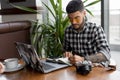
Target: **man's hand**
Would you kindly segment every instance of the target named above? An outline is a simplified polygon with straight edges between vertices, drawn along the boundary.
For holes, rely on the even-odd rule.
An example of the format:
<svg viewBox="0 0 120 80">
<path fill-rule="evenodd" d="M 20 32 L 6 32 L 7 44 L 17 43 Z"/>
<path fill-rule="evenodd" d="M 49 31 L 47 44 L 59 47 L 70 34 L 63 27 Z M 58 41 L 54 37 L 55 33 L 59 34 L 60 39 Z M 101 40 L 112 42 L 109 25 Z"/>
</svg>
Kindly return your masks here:
<svg viewBox="0 0 120 80">
<path fill-rule="evenodd" d="M 79 55 L 76 55 L 69 57 L 70 63 L 74 65 L 78 62 L 83 62 L 84 61 L 84 57 L 78 56 Z"/>
<path fill-rule="evenodd" d="M 64 55 L 64 57 L 68 57 L 68 58 L 73 56 L 74 55 L 70 52 L 65 52 Z"/>
<path fill-rule="evenodd" d="M 70 52 L 65 52 L 64 55 L 66 58 L 67 56 L 71 64 L 75 65 L 77 62 L 80 62 L 84 61 L 84 57 L 82 57 L 78 55 L 74 55 Z"/>
</svg>

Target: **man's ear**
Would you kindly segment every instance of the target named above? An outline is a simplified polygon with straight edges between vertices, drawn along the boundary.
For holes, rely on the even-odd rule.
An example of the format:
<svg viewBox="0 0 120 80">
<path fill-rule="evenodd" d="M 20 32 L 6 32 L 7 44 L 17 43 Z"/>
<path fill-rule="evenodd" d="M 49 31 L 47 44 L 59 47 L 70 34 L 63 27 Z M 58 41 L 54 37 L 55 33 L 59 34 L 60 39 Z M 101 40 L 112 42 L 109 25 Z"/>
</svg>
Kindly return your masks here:
<svg viewBox="0 0 120 80">
<path fill-rule="evenodd" d="M 84 16 L 86 16 L 86 10 L 83 11 Z"/>
</svg>

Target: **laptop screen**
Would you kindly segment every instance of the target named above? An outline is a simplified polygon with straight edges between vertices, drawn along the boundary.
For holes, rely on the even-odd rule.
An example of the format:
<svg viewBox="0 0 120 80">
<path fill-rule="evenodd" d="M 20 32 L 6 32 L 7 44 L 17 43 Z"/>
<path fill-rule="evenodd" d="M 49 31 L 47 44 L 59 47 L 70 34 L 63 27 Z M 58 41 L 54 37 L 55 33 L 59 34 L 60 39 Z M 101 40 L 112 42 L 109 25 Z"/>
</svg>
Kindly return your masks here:
<svg viewBox="0 0 120 80">
<path fill-rule="evenodd" d="M 27 44 L 19 42 L 14 43 L 16 44 L 16 47 L 20 55 L 25 62 L 27 66 L 28 65 L 34 69 L 38 69 L 36 70 L 40 71 L 42 70 L 42 66 L 41 66 L 39 58 L 36 52 L 36 51 L 32 45 Z"/>
</svg>

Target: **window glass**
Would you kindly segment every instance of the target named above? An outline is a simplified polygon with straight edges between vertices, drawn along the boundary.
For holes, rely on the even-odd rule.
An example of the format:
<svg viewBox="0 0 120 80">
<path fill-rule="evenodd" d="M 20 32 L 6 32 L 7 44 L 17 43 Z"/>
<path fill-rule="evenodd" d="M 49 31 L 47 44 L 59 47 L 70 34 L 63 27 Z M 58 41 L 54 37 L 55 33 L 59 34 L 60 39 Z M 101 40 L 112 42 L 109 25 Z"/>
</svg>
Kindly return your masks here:
<svg viewBox="0 0 120 80">
<path fill-rule="evenodd" d="M 101 25 L 101 2 L 98 2 L 98 3 L 88 7 L 86 8 L 92 12 L 93 16 L 91 16 L 88 12 L 87 15 L 88 21 L 97 23 L 97 25 Z M 86 5 L 91 2 L 96 1 L 94 0 L 90 0 L 86 3 L 84 4 Z"/>
<path fill-rule="evenodd" d="M 115 0 L 111 0 L 109 1 L 110 5 L 109 3 L 110 7 L 109 5 L 110 11 L 109 9 L 110 12 L 109 19 L 110 17 L 109 22 L 110 27 L 109 30 L 109 38 L 110 44 L 115 45 L 120 45 L 120 5 L 119 7 L 120 3 L 119 5 L 120 1 L 119 0 L 113 1 Z"/>
</svg>

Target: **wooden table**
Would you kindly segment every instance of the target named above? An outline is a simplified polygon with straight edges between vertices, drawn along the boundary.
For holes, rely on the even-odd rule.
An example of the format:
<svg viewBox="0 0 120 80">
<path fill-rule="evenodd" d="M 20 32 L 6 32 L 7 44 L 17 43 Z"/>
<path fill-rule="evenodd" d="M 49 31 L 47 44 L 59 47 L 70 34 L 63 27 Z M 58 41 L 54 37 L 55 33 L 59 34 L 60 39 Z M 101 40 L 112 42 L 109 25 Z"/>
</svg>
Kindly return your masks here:
<svg viewBox="0 0 120 80">
<path fill-rule="evenodd" d="M 97 66 L 97 68 L 93 68 L 91 72 L 89 72 L 91 73 L 85 76 L 81 75 L 77 73 L 76 74 L 76 70 L 75 67 L 69 67 L 67 68 L 66 68 L 59 70 L 49 73 L 45 74 L 35 71 L 29 68 L 25 68 L 19 71 L 8 73 L 6 73 L 0 74 L 0 80 L 120 80 L 120 72 L 119 70 L 113 71 L 106 71 L 106 70 L 102 68 L 98 68 Z"/>
</svg>

